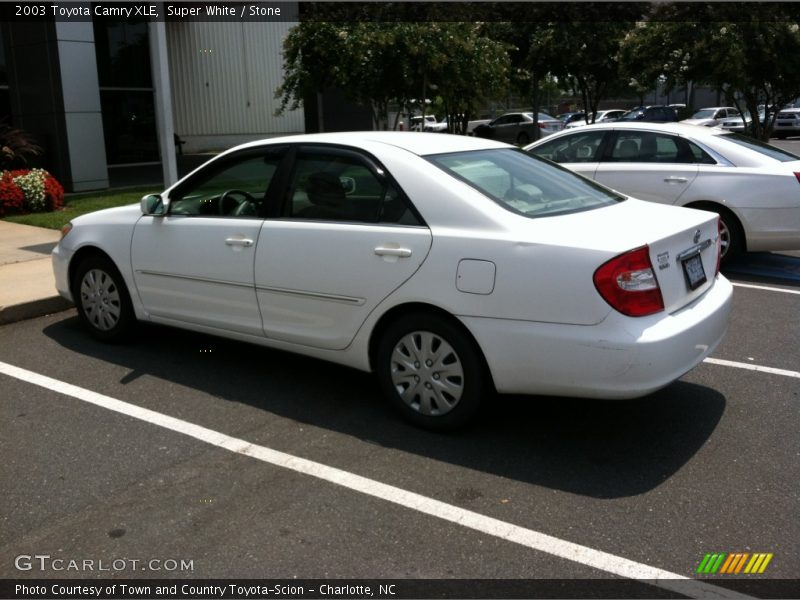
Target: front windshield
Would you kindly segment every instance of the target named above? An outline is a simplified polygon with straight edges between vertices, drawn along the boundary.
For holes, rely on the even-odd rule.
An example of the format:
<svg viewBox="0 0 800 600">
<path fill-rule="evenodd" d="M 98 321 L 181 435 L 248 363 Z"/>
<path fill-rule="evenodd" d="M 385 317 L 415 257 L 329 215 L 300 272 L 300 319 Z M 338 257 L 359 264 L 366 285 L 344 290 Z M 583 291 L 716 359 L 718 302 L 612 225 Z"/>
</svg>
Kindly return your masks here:
<svg viewBox="0 0 800 600">
<path fill-rule="evenodd" d="M 788 162 L 800 160 L 800 156 L 794 154 L 790 152 L 751 137 L 746 136 L 736 133 L 731 132 L 720 135 L 721 139 L 731 142 L 749 149 L 763 155 L 781 162 Z"/>
<path fill-rule="evenodd" d="M 692 119 L 699 119 L 714 118 L 715 110 L 713 109 L 702 109 L 693 114 Z"/>
<path fill-rule="evenodd" d="M 552 216 L 597 208 L 610 205 L 625 199 L 605 188 L 566 169 L 541 158 L 530 155 L 519 149 L 495 149 L 452 153 L 428 156 L 427 160 L 451 175 L 465 182 L 509 210 L 530 217 Z"/>
</svg>

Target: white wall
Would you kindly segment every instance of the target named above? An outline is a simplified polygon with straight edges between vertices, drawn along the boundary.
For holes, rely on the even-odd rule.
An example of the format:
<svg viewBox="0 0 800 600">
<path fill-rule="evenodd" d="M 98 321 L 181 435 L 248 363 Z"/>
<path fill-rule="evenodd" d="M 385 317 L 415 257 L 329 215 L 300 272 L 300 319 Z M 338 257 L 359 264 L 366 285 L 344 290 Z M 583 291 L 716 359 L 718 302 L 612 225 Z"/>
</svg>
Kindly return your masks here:
<svg viewBox="0 0 800 600">
<path fill-rule="evenodd" d="M 278 118 L 273 114 L 279 103 L 273 96 L 282 79 L 282 41 L 294 23 L 262 22 L 168 22 L 167 33 L 175 131 L 185 141 L 184 152 L 222 149 L 250 140 L 305 132 L 305 124 L 302 110 L 288 112 Z"/>
</svg>

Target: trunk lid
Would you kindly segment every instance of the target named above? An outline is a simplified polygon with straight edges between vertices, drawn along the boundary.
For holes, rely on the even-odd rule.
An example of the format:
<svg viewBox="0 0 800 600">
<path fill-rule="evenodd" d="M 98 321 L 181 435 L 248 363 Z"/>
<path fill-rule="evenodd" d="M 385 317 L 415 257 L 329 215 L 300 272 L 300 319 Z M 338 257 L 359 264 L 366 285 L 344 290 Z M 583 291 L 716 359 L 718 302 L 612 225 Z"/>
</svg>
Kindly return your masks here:
<svg viewBox="0 0 800 600">
<path fill-rule="evenodd" d="M 570 247 L 570 251 L 590 249 L 597 260 L 594 269 L 615 256 L 647 245 L 653 270 L 663 297 L 665 312 L 675 312 L 701 296 L 712 286 L 716 273 L 719 238 L 717 215 L 710 212 L 658 204 L 629 199 L 612 206 L 571 214 L 539 219 L 519 219 L 526 232 L 524 237 L 534 243 Z"/>
</svg>

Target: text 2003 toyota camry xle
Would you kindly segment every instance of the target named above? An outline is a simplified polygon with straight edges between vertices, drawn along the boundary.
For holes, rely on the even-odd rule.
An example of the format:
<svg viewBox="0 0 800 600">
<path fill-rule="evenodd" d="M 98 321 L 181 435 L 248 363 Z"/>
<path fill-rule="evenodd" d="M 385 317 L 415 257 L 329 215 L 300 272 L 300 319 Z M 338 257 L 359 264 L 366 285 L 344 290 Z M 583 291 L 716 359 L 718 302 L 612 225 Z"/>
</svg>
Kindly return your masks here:
<svg viewBox="0 0 800 600">
<path fill-rule="evenodd" d="M 426 427 L 445 428 L 464 423 L 492 391 L 622 399 L 644 395 L 671 383 L 713 351 L 726 330 L 733 288 L 718 272 L 720 244 L 716 214 L 627 199 L 551 163 L 491 140 L 431 134 L 375 132 L 297 136 L 247 144 L 223 153 L 158 196 L 146 196 L 139 205 L 110 209 L 74 219 L 52 256 L 60 294 L 75 301 L 82 321 L 97 338 L 112 339 L 121 336 L 139 319 L 225 336 L 312 356 L 376 373 L 386 394 L 408 419 Z"/>
</svg>

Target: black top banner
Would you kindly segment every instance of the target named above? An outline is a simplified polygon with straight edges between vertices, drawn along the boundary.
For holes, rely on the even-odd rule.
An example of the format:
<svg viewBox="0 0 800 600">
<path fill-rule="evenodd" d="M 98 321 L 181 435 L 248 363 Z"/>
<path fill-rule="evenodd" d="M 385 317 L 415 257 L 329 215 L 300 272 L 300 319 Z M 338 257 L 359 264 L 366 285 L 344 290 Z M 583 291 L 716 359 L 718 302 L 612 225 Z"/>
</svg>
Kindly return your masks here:
<svg viewBox="0 0 800 600">
<path fill-rule="evenodd" d="M 386 2 L 382 1 L 366 2 L 229 2 L 223 1 L 123 2 L 117 1 L 83 2 L 46 0 L 42 2 L 0 2 L 0 21 L 90 21 L 95 19 L 173 21 L 262 21 L 285 22 L 308 21 L 341 22 L 500 22 L 527 21 L 570 22 L 625 21 L 646 18 L 691 20 L 693 10 L 698 21 L 716 20 L 725 21 L 747 20 L 776 21 L 800 21 L 800 2 L 743 2 L 683 3 L 679 16 L 671 17 L 668 10 L 653 16 L 649 2 L 416 2 Z"/>
</svg>

